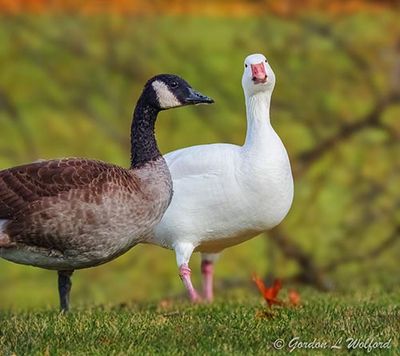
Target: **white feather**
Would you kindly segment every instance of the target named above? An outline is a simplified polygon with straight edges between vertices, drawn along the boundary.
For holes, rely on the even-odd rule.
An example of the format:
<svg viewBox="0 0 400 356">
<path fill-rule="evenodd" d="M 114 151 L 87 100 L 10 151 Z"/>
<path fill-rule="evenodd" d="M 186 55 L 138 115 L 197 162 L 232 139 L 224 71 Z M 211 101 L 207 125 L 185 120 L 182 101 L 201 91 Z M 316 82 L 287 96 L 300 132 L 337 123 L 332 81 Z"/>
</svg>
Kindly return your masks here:
<svg viewBox="0 0 400 356">
<path fill-rule="evenodd" d="M 161 108 L 166 109 L 176 107 L 181 105 L 181 104 L 177 99 L 173 93 L 171 92 L 166 84 L 158 80 L 157 80 L 152 83 L 152 85 L 154 90 L 155 90 L 157 98 Z"/>
</svg>

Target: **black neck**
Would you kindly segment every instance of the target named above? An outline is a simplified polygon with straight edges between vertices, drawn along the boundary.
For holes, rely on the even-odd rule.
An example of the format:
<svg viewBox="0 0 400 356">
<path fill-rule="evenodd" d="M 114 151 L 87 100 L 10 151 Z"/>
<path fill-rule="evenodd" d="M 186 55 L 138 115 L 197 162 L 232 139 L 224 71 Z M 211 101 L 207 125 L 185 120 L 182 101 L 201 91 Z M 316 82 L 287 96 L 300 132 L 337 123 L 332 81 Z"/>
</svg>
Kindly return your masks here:
<svg viewBox="0 0 400 356">
<path fill-rule="evenodd" d="M 140 98 L 135 109 L 131 129 L 131 168 L 137 168 L 150 161 L 157 160 L 161 155 L 157 146 L 154 130 L 155 128 L 155 124 L 159 110 L 150 105 L 147 104 L 143 98 Z"/>
</svg>

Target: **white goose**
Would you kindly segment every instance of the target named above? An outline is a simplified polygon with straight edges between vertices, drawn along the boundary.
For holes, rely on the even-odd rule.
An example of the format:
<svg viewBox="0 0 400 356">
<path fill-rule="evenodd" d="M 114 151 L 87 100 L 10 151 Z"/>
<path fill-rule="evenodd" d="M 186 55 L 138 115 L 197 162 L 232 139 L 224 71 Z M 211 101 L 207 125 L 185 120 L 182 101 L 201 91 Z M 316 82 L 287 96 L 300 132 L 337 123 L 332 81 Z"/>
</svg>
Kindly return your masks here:
<svg viewBox="0 0 400 356">
<path fill-rule="evenodd" d="M 247 133 L 244 145 L 220 144 L 199 145 L 175 151 L 164 156 L 167 162 L 173 179 L 174 195 L 171 203 L 161 221 L 155 228 L 149 242 L 175 250 L 180 276 L 193 302 L 200 298 L 191 282 L 191 271 L 188 265 L 192 252 L 202 252 L 203 291 L 207 300 L 213 300 L 213 263 L 218 255 L 223 249 L 243 242 L 279 224 L 289 211 L 293 198 L 293 181 L 289 159 L 285 148 L 270 122 L 270 102 L 275 83 L 275 75 L 263 54 L 252 54 L 245 59 L 242 83 L 245 96 L 247 116 Z"/>
</svg>

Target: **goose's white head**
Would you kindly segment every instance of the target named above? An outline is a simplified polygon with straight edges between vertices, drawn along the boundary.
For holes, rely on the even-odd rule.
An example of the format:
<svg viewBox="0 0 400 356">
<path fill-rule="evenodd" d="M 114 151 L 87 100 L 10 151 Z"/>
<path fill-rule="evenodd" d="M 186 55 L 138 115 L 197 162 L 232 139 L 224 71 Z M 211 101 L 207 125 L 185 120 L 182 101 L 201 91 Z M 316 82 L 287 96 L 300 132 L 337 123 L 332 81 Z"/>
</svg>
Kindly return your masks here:
<svg viewBox="0 0 400 356">
<path fill-rule="evenodd" d="M 272 93 L 275 83 L 275 75 L 265 56 L 261 54 L 254 54 L 247 56 L 244 62 L 244 72 L 242 78 L 242 86 L 246 96 L 249 97 L 256 94 L 264 92 L 267 93 Z"/>
</svg>

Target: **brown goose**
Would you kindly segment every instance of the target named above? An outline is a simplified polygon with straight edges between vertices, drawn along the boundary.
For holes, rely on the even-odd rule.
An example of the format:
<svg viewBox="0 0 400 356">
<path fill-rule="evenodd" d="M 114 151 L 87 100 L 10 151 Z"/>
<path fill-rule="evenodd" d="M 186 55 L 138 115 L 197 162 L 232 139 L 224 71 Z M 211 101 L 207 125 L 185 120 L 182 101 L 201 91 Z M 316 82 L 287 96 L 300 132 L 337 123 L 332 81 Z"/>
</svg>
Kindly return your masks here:
<svg viewBox="0 0 400 356">
<path fill-rule="evenodd" d="M 154 133 L 155 122 L 159 111 L 180 106 L 203 103 L 213 103 L 211 99 L 193 90 L 187 82 L 177 76 L 164 74 L 156 76 L 148 81 L 136 106 L 131 127 L 131 168 L 127 169 L 110 164 L 92 160 L 75 158 L 37 162 L 0 171 L 0 257 L 21 264 L 25 264 L 58 271 L 58 282 L 61 310 L 68 311 L 71 285 L 70 278 L 74 270 L 96 266 L 108 262 L 124 253 L 137 244 L 146 240 L 146 236 L 159 221 L 170 203 L 172 195 L 172 182 L 168 168 L 158 149 Z"/>
</svg>

